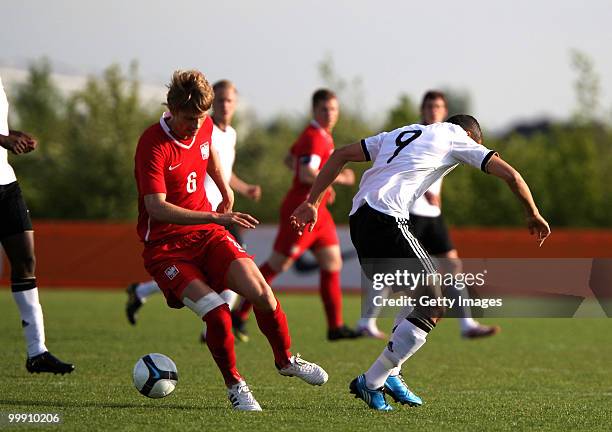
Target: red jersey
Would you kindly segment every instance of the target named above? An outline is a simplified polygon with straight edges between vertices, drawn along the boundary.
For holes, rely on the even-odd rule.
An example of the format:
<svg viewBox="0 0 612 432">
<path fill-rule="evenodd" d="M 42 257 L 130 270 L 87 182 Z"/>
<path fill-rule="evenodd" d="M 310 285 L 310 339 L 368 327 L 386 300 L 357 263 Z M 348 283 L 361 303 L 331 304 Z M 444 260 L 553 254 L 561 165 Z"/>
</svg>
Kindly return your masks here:
<svg viewBox="0 0 612 432">
<path fill-rule="evenodd" d="M 193 139 L 177 140 L 172 135 L 163 115 L 159 122 L 148 128 L 141 136 L 135 153 L 135 176 L 139 195 L 138 202 L 139 212 L 137 232 L 143 242 L 158 242 L 199 230 L 210 228 L 210 224 L 196 225 L 176 225 L 153 220 L 149 215 L 144 204 L 144 196 L 150 194 L 165 193 L 167 202 L 189 210 L 202 211 L 211 211 L 211 205 L 207 199 L 204 186 L 210 149 L 213 124 L 211 118 L 207 117 Z"/>
<path fill-rule="evenodd" d="M 290 149 L 290 153 L 293 157 L 295 162 L 294 169 L 294 176 L 292 186 L 287 195 L 287 197 L 300 203 L 306 199 L 311 189 L 312 185 L 300 181 L 299 172 L 306 165 L 311 167 L 316 170 L 320 170 L 327 161 L 334 150 L 334 143 L 331 134 L 322 128 L 318 123 L 313 120 L 305 129 Z M 324 206 L 328 194 L 326 194 L 324 199 L 323 206 Z"/>
</svg>

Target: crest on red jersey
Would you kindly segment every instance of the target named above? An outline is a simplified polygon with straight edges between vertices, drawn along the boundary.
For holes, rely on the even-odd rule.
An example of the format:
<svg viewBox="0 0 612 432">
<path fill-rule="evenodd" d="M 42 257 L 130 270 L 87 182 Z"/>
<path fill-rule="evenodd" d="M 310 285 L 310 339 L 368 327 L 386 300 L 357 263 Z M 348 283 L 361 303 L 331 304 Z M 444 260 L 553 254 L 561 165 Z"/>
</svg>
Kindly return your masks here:
<svg viewBox="0 0 612 432">
<path fill-rule="evenodd" d="M 168 279 L 172 280 L 180 273 L 178 269 L 175 265 L 169 266 L 171 267 L 166 268 L 164 272 Z"/>
<path fill-rule="evenodd" d="M 207 160 L 209 157 L 209 143 L 208 141 L 204 143 L 200 146 L 200 147 L 202 158 L 203 160 Z"/>
</svg>

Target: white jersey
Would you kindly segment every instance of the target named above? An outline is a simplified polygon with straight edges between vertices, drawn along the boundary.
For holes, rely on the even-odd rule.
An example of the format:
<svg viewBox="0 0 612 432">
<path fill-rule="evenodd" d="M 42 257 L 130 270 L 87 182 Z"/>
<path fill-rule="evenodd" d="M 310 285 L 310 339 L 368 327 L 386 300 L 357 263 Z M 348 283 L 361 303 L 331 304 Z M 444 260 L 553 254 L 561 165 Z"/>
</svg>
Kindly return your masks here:
<svg viewBox="0 0 612 432">
<path fill-rule="evenodd" d="M 212 148 L 217 151 L 223 172 L 225 181 L 229 183 L 233 169 L 235 158 L 235 149 L 237 137 L 236 132 L 229 124 L 224 132 L 215 125 L 213 125 L 212 138 Z M 221 193 L 214 182 L 207 173 L 204 185 L 208 201 L 211 203 L 212 209 L 214 212 L 222 201 Z"/>
<path fill-rule="evenodd" d="M 0 185 L 5 185 L 16 181 L 16 177 L 12 168 L 8 162 L 8 152 L 4 147 L 0 146 Z M 7 136 L 9 135 L 8 120 L 9 103 L 0 78 L 0 135 Z"/>
<path fill-rule="evenodd" d="M 409 210 L 410 215 L 414 215 L 428 217 L 437 217 L 441 215 L 441 209 L 436 205 L 429 202 L 424 194 L 418 198 L 417 198 Z M 442 178 L 440 178 L 431 185 L 427 191 L 428 191 L 436 195 L 441 195 Z"/>
<path fill-rule="evenodd" d="M 461 127 L 450 123 L 436 123 L 428 126 L 417 124 L 411 125 L 363 139 L 361 143 L 366 159 L 374 162 L 373 166 L 363 174 L 358 191 L 353 200 L 353 205 L 350 214 L 354 214 L 365 202 L 374 209 L 391 216 L 407 219 L 412 205 L 431 185 L 448 173 L 460 163 L 465 163 L 483 169 L 489 160 L 495 153 L 471 139 Z"/>
</svg>

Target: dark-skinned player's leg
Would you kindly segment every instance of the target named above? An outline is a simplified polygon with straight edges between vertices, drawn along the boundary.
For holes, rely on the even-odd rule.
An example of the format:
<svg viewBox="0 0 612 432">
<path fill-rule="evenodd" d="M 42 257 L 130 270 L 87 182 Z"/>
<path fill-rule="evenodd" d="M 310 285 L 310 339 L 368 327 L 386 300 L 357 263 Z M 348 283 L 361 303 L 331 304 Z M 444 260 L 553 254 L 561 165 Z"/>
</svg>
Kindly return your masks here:
<svg viewBox="0 0 612 432">
<path fill-rule="evenodd" d="M 26 369 L 31 373 L 47 372 L 57 374 L 71 373 L 75 368 L 73 364 L 65 363 L 54 356 L 46 349 L 45 343 L 44 322 L 42 310 L 39 300 L 35 274 L 34 233 L 30 230 L 8 236 L 0 240 L 8 258 L 11 268 L 11 287 L 13 296 L 20 312 L 24 334 L 26 340 L 28 356 L 26 363 Z"/>
</svg>

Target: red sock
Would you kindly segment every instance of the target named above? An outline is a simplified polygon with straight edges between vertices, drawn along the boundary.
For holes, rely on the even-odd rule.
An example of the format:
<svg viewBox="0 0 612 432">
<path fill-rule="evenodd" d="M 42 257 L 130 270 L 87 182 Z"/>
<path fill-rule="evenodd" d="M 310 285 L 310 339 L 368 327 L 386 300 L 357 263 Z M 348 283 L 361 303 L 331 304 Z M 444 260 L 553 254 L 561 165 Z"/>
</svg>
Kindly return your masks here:
<svg viewBox="0 0 612 432">
<path fill-rule="evenodd" d="M 342 295 L 340 283 L 340 273 L 321 270 L 320 275 L 320 294 L 323 302 L 329 329 L 334 329 L 343 325 L 342 306 Z"/>
<path fill-rule="evenodd" d="M 250 312 L 252 308 L 252 304 L 247 300 L 243 298 L 239 306 L 233 313 L 233 315 L 242 321 L 246 321 L 248 319 Z M 277 274 L 266 262 L 260 267 L 260 271 L 268 284 L 270 285 L 276 276 Z"/>
<path fill-rule="evenodd" d="M 242 379 L 236 367 L 236 357 L 234 347 L 234 337 L 232 332 L 231 317 L 228 305 L 224 303 L 204 315 L 203 320 L 206 324 L 206 342 L 211 353 L 215 361 L 223 376 L 225 383 L 228 387 L 234 385 Z"/>
<path fill-rule="evenodd" d="M 254 311 L 259 328 L 266 337 L 274 353 L 275 362 L 278 367 L 282 368 L 289 364 L 289 359 L 291 356 L 290 348 L 291 342 L 286 316 L 277 298 L 277 305 L 276 310 L 272 311 L 260 310 L 254 307 Z"/>
</svg>

